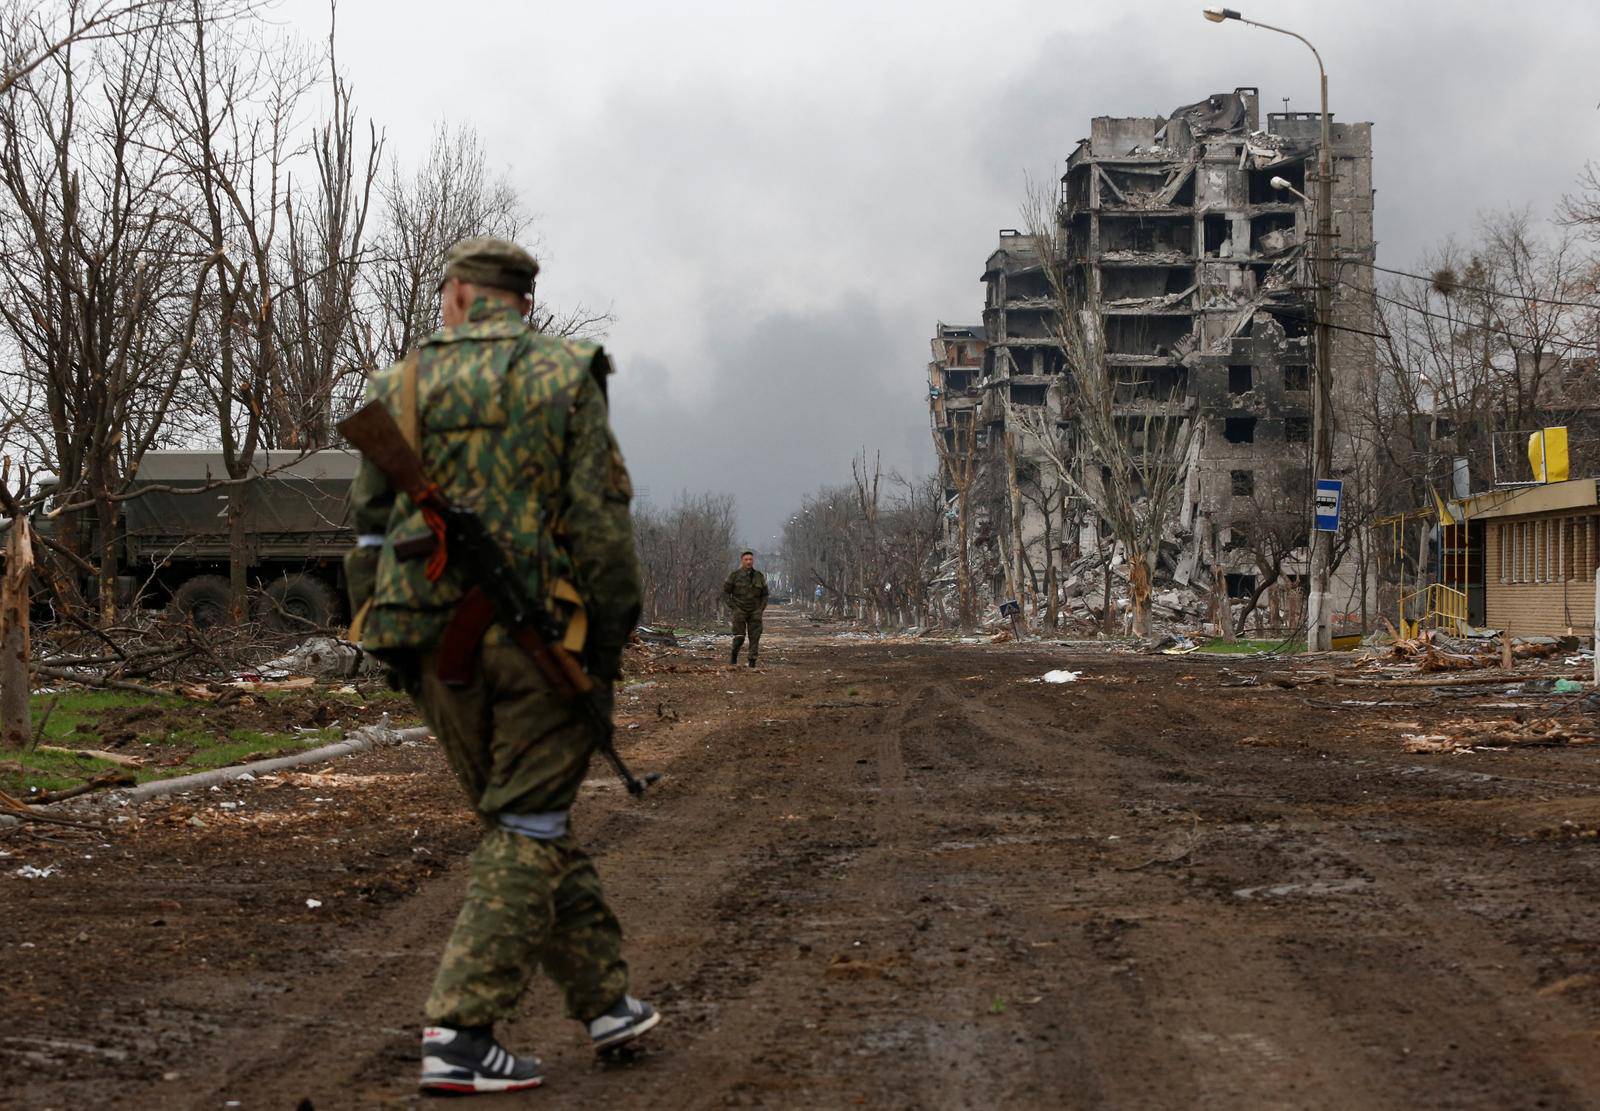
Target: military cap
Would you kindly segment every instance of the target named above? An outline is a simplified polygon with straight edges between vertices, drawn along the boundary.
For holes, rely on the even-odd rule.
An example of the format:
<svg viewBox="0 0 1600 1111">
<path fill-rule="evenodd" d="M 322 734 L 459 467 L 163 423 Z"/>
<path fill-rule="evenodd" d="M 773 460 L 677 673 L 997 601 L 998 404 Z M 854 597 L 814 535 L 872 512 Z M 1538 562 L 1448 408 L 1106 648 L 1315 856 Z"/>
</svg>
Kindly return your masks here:
<svg viewBox="0 0 1600 1111">
<path fill-rule="evenodd" d="M 514 243 L 488 236 L 478 236 L 460 240 L 448 249 L 440 287 L 452 278 L 471 284 L 505 290 L 530 296 L 539 266 L 532 256 Z"/>
</svg>

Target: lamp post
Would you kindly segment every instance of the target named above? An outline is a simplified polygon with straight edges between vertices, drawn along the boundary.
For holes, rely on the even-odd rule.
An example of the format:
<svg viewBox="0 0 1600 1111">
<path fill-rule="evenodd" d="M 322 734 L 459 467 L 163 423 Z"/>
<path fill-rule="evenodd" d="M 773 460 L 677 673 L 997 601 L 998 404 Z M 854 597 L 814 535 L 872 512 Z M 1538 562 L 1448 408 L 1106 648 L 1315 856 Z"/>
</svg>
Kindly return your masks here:
<svg viewBox="0 0 1600 1111">
<path fill-rule="evenodd" d="M 1316 226 L 1315 295 L 1316 379 L 1313 406 L 1313 453 L 1310 497 L 1314 508 L 1317 479 L 1331 477 L 1333 462 L 1332 370 L 1331 366 L 1332 332 L 1331 320 L 1334 272 L 1334 238 L 1332 216 L 1331 136 L 1326 73 L 1320 54 L 1308 40 L 1293 31 L 1247 19 L 1234 9 L 1210 6 L 1202 11 L 1206 19 L 1217 24 L 1231 20 L 1294 37 L 1308 47 L 1319 65 L 1321 107 L 1315 207 Z M 1309 573 L 1311 580 L 1307 616 L 1307 651 L 1331 650 L 1330 566 L 1333 535 L 1312 529 Z M 1305 196 L 1280 177 L 1270 182 L 1275 189 L 1287 189 L 1305 200 Z"/>
</svg>

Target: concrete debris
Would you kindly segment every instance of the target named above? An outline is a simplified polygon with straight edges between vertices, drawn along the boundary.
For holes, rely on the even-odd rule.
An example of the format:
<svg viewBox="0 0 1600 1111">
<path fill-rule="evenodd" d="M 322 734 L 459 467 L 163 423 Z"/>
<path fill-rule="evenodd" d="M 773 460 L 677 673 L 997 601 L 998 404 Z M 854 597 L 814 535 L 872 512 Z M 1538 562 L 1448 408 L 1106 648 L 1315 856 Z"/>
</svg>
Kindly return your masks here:
<svg viewBox="0 0 1600 1111">
<path fill-rule="evenodd" d="M 350 678 L 360 673 L 366 656 L 359 647 L 349 642 L 329 637 L 318 636 L 306 639 L 286 655 L 263 663 L 256 671 L 261 680 L 283 679 L 293 675 L 338 678 Z"/>
<path fill-rule="evenodd" d="M 658 629 L 650 626 L 640 625 L 635 630 L 634 636 L 638 642 L 655 646 L 666 647 L 678 647 L 680 643 L 679 639 L 671 629 Z"/>
</svg>

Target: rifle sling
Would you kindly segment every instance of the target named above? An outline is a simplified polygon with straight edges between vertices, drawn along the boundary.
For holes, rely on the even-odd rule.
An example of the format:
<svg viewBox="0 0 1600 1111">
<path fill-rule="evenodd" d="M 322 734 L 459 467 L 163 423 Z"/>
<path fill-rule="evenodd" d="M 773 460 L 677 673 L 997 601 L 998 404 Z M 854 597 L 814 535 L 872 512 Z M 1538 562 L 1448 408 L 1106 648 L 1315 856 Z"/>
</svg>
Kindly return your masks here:
<svg viewBox="0 0 1600 1111">
<path fill-rule="evenodd" d="M 420 457 L 421 453 L 418 395 L 419 353 L 413 350 L 403 361 L 400 368 L 399 411 L 397 422 L 402 434 L 414 452 Z"/>
</svg>

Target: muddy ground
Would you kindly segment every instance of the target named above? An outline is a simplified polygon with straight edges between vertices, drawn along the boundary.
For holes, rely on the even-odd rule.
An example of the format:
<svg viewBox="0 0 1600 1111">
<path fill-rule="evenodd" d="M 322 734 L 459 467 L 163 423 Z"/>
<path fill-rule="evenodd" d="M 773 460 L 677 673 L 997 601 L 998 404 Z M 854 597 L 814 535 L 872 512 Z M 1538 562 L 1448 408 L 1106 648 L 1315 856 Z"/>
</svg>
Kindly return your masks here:
<svg viewBox="0 0 1600 1111">
<path fill-rule="evenodd" d="M 1101 650 L 835 639 L 792 620 L 775 622 L 761 672 L 712 670 L 713 650 L 661 653 L 619 714 L 634 764 L 668 774 L 643 802 L 630 802 L 598 765 L 576 815 L 627 930 L 636 988 L 666 1015 L 646 1050 L 624 1067 L 599 1067 L 547 986 L 537 982 L 504 1040 L 545 1057 L 549 1082 L 535 1094 L 480 1099 L 488 1107 L 1600 1107 L 1600 745 L 1408 756 L 1398 733 L 1490 700 L 1414 688 L 1382 692 L 1239 685 L 1283 662 L 1114 655 Z M 57 830 L 0 834 L 0 1073 L 6 1107 L 340 1108 L 414 1105 L 418 1010 L 464 885 L 463 860 L 475 837 L 437 752 L 423 742 L 148 806 L 104 834 Z M 1082 670 L 1076 684 L 1027 683 L 1057 666 Z M 16 877 L 21 866 L 56 869 L 43 880 Z M 1347 697 L 1402 705 L 1345 707 Z"/>
</svg>

